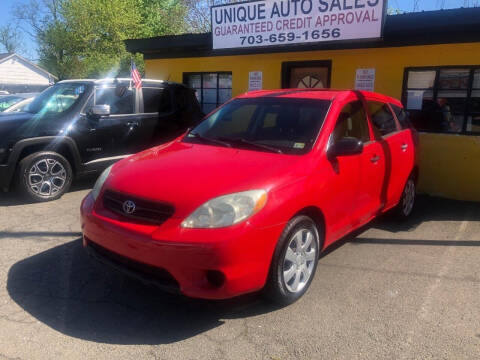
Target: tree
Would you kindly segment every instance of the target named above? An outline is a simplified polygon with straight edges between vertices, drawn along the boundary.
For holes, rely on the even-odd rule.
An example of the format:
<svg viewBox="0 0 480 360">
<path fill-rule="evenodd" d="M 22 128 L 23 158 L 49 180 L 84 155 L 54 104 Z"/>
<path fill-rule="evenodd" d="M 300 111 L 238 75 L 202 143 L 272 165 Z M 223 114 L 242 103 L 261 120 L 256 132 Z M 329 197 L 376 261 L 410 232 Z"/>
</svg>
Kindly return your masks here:
<svg viewBox="0 0 480 360">
<path fill-rule="evenodd" d="M 132 55 L 126 51 L 124 41 L 125 39 L 146 37 L 184 32 L 186 28 L 183 21 L 187 8 L 178 0 L 25 0 L 16 8 L 17 19 L 28 25 L 26 28 L 31 29 L 30 35 L 37 40 L 41 65 L 61 79 L 68 78 L 118 76 L 128 75 Z M 140 71 L 143 69 L 143 60 L 141 55 L 135 55 L 134 58 Z"/>
<path fill-rule="evenodd" d="M 14 53 L 19 51 L 22 47 L 22 37 L 20 32 L 12 24 L 8 24 L 0 27 L 0 45 L 4 48 L 7 53 Z"/>
<path fill-rule="evenodd" d="M 196 33 L 203 33 L 211 31 L 211 14 L 210 10 L 211 6 L 216 5 L 228 3 L 233 3 L 241 1 L 239 0 L 183 0 L 184 6 L 188 9 L 186 21 L 189 25 L 189 31 Z"/>
</svg>

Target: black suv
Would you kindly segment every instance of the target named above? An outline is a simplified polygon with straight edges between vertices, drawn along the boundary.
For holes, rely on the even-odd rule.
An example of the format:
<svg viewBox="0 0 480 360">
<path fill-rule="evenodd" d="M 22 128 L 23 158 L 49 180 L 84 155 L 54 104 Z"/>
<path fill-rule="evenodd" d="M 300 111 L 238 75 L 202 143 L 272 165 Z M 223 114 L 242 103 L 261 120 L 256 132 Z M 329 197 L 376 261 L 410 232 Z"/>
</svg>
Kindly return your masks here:
<svg viewBox="0 0 480 360">
<path fill-rule="evenodd" d="M 104 79 L 102 80 L 74 80 L 62 81 L 42 92 L 28 107 L 26 112 L 9 115 L 0 115 L 0 189 L 6 191 L 14 187 L 33 201 L 45 201 L 57 199 L 68 190 L 74 177 L 97 173 L 117 160 L 153 146 L 169 141 L 181 135 L 188 128 L 194 126 L 202 119 L 203 115 L 193 90 L 181 84 L 151 80 L 143 80 L 141 90 L 136 90 L 128 79 Z"/>
</svg>

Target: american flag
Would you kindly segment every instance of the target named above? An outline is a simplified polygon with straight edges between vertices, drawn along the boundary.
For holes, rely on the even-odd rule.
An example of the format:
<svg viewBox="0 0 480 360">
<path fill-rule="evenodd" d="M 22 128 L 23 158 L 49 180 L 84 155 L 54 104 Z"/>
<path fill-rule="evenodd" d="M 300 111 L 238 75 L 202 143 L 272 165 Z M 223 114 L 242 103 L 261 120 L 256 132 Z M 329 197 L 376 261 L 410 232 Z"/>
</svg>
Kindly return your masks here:
<svg viewBox="0 0 480 360">
<path fill-rule="evenodd" d="M 132 59 L 131 66 L 131 77 L 134 83 L 134 85 L 136 89 L 140 89 L 142 86 L 142 81 L 141 76 L 133 60 Z"/>
</svg>

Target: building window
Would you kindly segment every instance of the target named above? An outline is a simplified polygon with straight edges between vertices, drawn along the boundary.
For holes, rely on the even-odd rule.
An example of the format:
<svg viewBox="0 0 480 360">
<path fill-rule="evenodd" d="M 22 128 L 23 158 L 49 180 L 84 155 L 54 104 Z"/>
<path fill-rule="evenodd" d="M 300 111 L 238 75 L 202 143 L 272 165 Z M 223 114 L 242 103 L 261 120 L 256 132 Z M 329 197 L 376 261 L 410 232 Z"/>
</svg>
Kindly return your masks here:
<svg viewBox="0 0 480 360">
<path fill-rule="evenodd" d="M 406 109 L 410 112 L 412 123 L 419 131 L 463 134 L 480 133 L 480 66 L 451 66 L 447 67 L 411 68 L 405 69 L 405 78 L 402 99 Z"/>
<path fill-rule="evenodd" d="M 232 72 L 204 72 L 202 73 L 184 73 L 183 78 L 184 83 L 196 91 L 196 95 L 204 113 L 208 113 L 210 112 L 220 105 L 232 98 Z"/>
</svg>

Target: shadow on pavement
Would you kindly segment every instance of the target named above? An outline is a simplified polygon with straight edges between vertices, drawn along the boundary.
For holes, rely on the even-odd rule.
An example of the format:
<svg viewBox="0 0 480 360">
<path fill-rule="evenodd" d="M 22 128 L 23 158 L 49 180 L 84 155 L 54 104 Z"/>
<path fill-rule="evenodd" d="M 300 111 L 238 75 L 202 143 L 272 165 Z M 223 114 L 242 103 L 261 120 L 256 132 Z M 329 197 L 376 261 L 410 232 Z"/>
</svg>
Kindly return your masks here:
<svg viewBox="0 0 480 360">
<path fill-rule="evenodd" d="M 78 232 L 62 232 L 40 231 L 17 232 L 5 231 L 0 231 L 0 238 L 15 238 L 38 237 L 73 237 L 82 236 L 82 234 Z"/>
<path fill-rule="evenodd" d="M 155 288 L 145 286 L 97 263 L 85 253 L 80 239 L 51 249 L 21 261 L 12 266 L 8 274 L 7 290 L 12 299 L 26 311 L 43 323 L 64 334 L 89 341 L 117 344 L 159 344 L 176 342 L 196 335 L 222 325 L 225 318 L 241 318 L 274 311 L 278 308 L 261 300 L 258 295 L 251 295 L 228 301 L 203 301 L 166 294 Z"/>
<path fill-rule="evenodd" d="M 30 257 L 18 262 L 11 267 L 8 274 L 7 289 L 11 298 L 28 313 L 52 328 L 66 335 L 90 341 L 117 344 L 160 344 L 181 341 L 222 325 L 222 319 L 249 317 L 274 311 L 278 308 L 261 300 L 257 295 L 251 295 L 227 301 L 204 301 L 169 295 L 130 279 L 90 259 L 84 251 L 79 239 Z M 411 220 L 400 225 L 394 220 L 387 216 L 366 227 L 362 231 L 372 227 L 393 232 L 411 230 L 424 221 L 464 221 L 480 221 L 480 204 L 422 197 Z M 376 239 L 364 238 L 354 239 L 356 232 L 328 248 L 322 256 L 326 256 L 348 242 L 389 244 L 461 246 L 479 246 L 480 242 L 476 241 L 464 242 L 460 241 L 412 240 Z M 20 233 L 17 237 L 26 236 Z"/>
<path fill-rule="evenodd" d="M 413 212 L 408 220 L 404 221 L 400 221 L 389 213 L 381 216 L 369 224 L 367 228 L 374 228 L 392 232 L 407 231 L 413 230 L 419 225 L 424 222 L 429 221 L 480 221 L 480 202 L 475 202 L 459 201 L 421 195 L 417 199 Z"/>
</svg>

